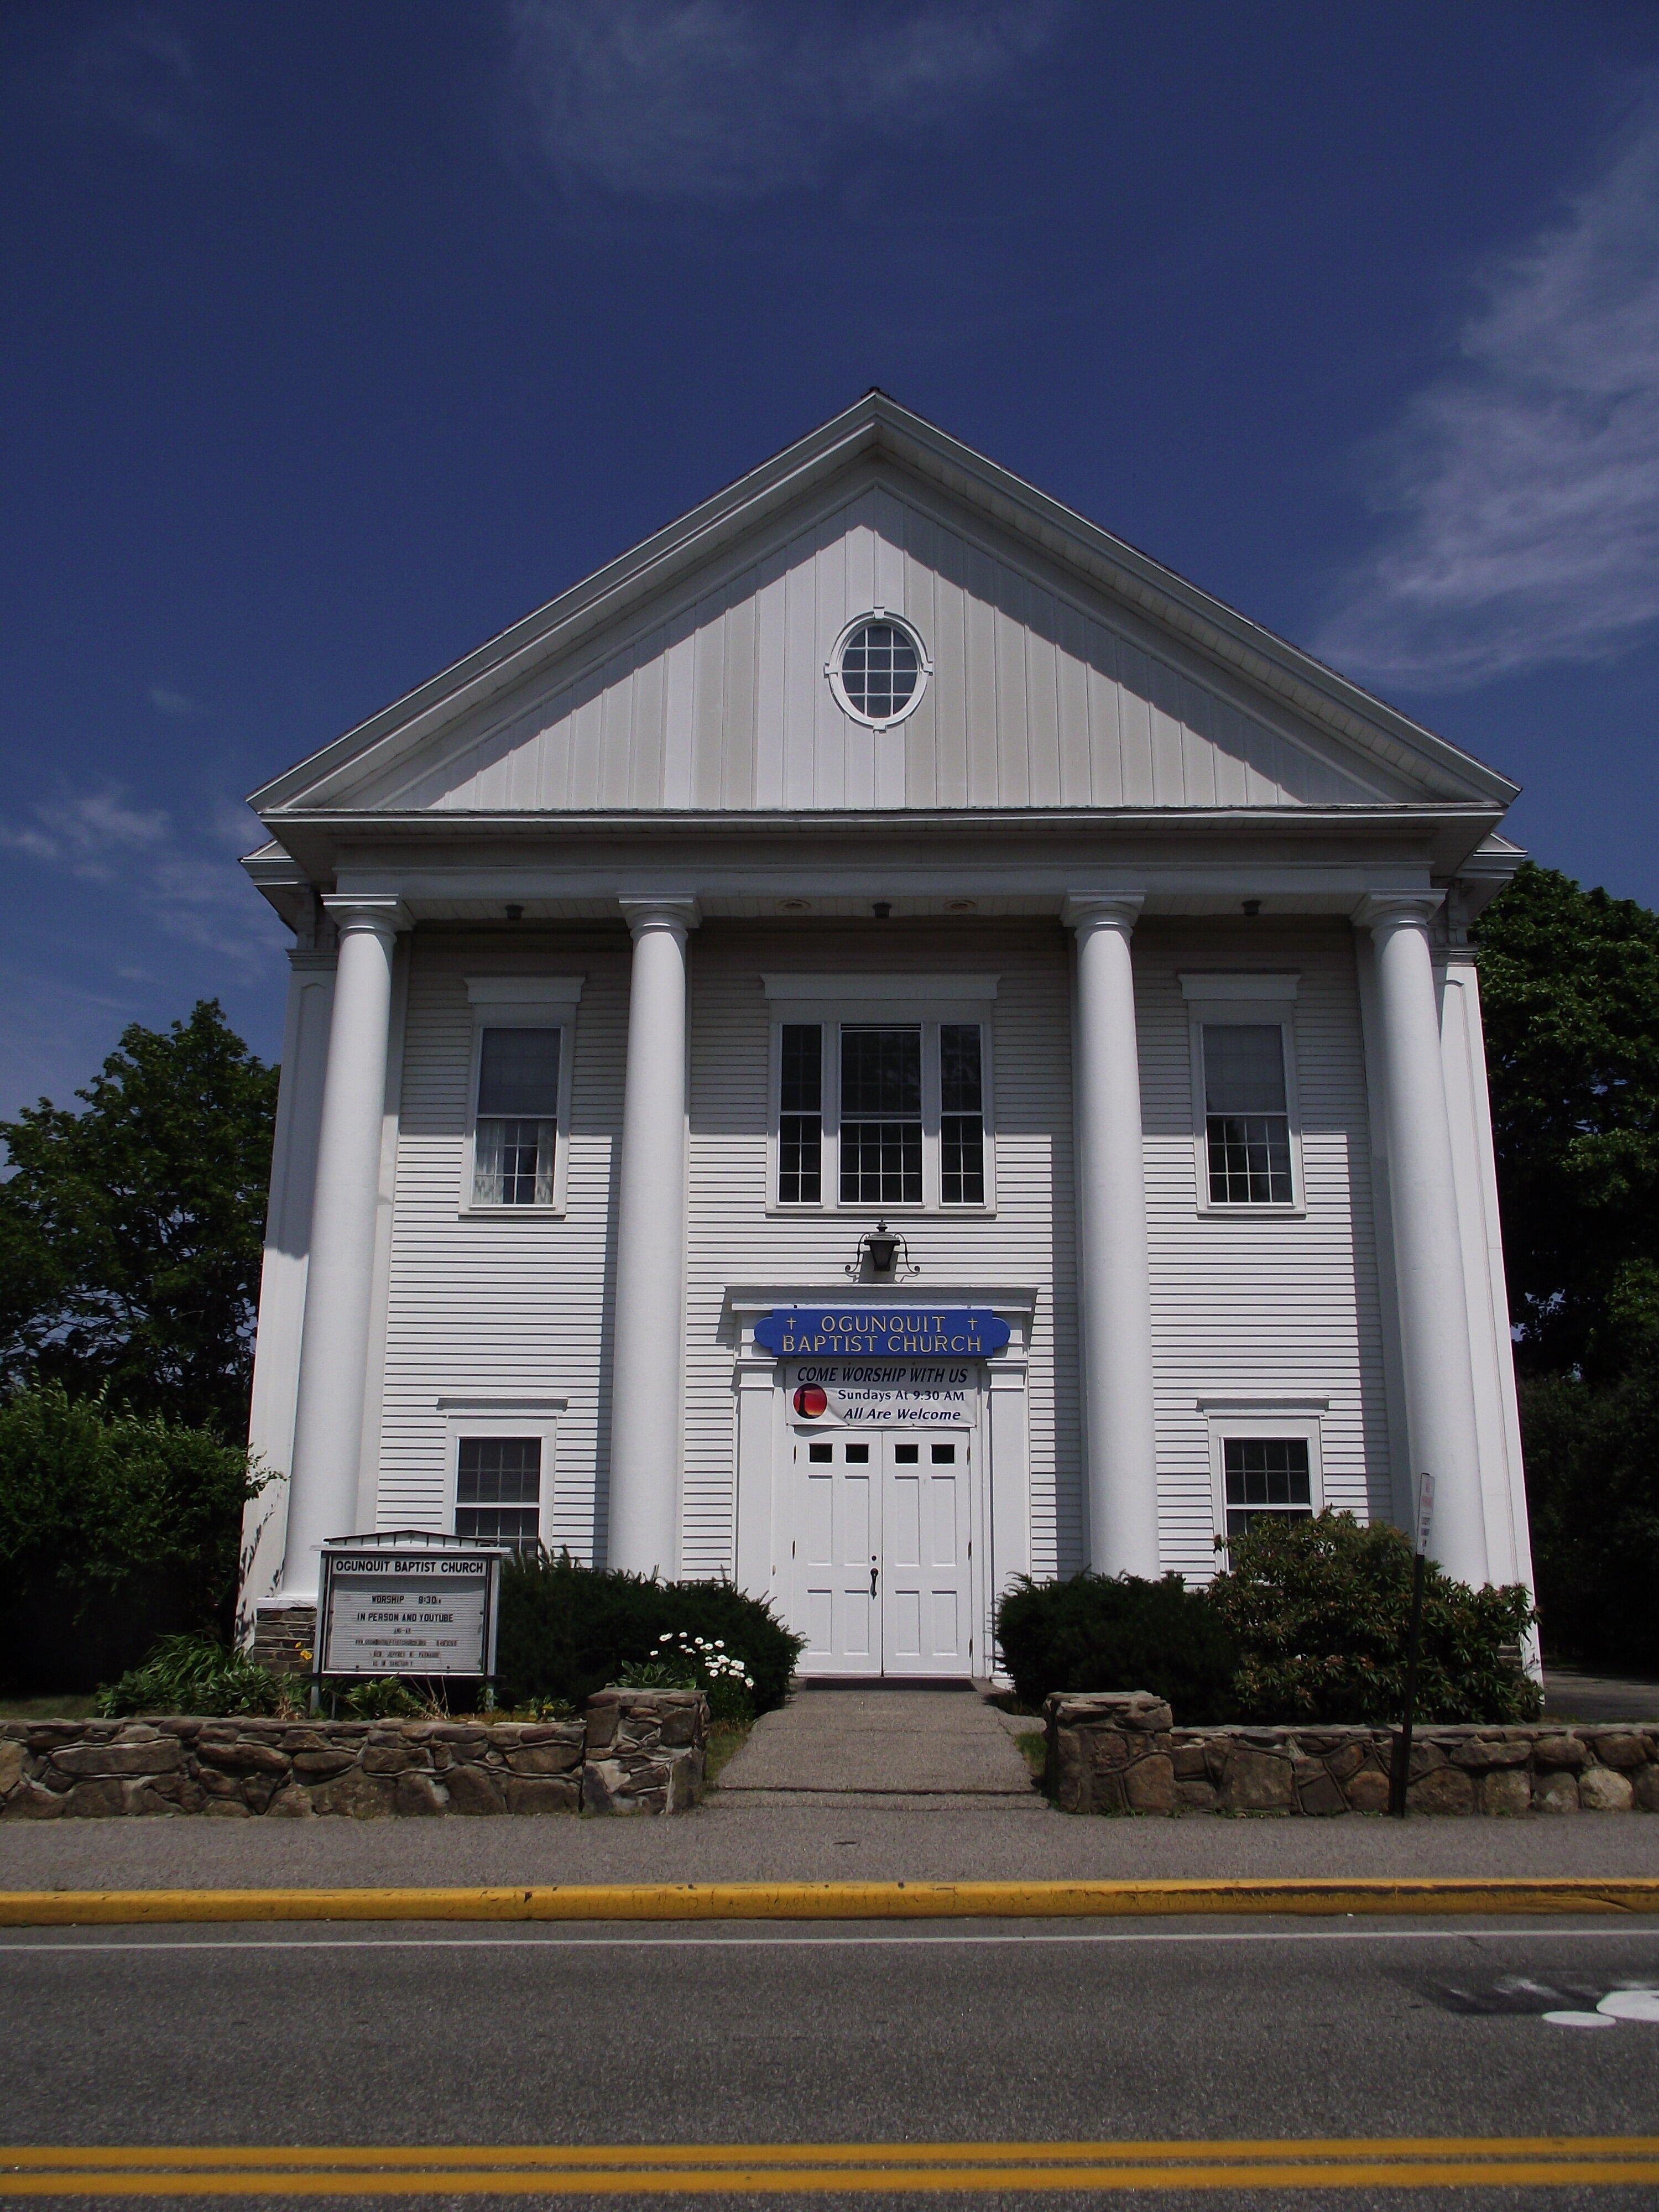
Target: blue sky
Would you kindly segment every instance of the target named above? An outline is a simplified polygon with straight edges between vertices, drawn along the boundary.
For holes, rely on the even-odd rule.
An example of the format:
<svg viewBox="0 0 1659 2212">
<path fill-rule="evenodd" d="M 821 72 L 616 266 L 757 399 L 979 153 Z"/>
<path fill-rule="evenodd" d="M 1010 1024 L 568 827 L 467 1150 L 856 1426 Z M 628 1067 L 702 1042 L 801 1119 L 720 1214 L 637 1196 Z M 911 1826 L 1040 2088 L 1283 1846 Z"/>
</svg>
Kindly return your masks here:
<svg viewBox="0 0 1659 2212">
<path fill-rule="evenodd" d="M 240 795 L 876 385 L 1523 781 L 1511 829 L 1547 862 L 1659 904 L 1651 727 L 1659 685 L 1659 12 L 1650 4 L 1168 0 L 1155 9 L 1087 0 L 9 0 L 1 20 L 4 623 L 0 624 L 0 1109 L 84 1082 L 129 1019 L 159 1024 L 212 993 L 261 1051 L 278 1045 L 284 935 L 234 866 L 254 830 Z"/>
</svg>

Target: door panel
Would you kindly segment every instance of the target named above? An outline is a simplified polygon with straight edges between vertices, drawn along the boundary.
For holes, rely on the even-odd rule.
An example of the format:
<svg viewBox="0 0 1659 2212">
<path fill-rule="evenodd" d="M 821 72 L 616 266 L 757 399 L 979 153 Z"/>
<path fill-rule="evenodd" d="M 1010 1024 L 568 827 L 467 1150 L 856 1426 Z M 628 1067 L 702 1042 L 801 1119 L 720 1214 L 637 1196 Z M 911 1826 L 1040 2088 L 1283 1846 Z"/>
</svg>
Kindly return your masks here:
<svg viewBox="0 0 1659 2212">
<path fill-rule="evenodd" d="M 799 1663 L 803 1674 L 880 1674 L 882 1668 L 879 1601 L 872 1589 L 872 1569 L 878 1569 L 880 1544 L 879 1440 L 835 1435 L 796 1443 L 800 1535 L 796 1541 L 796 1623 L 809 1642 Z"/>
<path fill-rule="evenodd" d="M 950 1675 L 972 1674 L 974 1656 L 968 1645 L 969 1593 L 968 1470 L 969 1440 L 965 1433 L 921 1438 L 889 1433 L 884 1437 L 887 1538 L 881 1571 L 885 1673 Z"/>
</svg>

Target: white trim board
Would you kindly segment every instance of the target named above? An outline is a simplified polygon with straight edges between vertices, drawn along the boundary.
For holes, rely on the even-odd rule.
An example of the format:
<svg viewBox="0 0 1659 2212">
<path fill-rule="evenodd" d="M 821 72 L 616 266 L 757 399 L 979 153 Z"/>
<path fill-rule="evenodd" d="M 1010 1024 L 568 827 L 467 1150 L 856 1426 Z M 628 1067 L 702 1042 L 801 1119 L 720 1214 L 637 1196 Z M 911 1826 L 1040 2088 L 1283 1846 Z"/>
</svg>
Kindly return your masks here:
<svg viewBox="0 0 1659 2212">
<path fill-rule="evenodd" d="M 761 976 L 764 994 L 769 1000 L 807 1001 L 844 1000 L 930 1000 L 949 1002 L 996 1000 L 1000 978 L 997 975 L 948 975 L 805 973 L 766 973 Z"/>
</svg>

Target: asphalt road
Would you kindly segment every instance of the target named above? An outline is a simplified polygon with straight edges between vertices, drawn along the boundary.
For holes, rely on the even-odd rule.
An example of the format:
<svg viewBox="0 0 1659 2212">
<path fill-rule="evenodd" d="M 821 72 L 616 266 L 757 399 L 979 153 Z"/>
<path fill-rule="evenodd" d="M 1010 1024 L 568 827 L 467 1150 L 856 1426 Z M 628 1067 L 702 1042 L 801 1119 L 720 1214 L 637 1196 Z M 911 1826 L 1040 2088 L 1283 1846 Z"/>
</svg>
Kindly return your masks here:
<svg viewBox="0 0 1659 2212">
<path fill-rule="evenodd" d="M 109 1929 L 6 1932 L 0 1939 L 0 2139 L 11 2145 L 940 2143 L 1659 2134 L 1659 2021 L 1580 2028 L 1549 2021 L 1550 2010 L 1590 2012 L 1611 1990 L 1659 1984 L 1659 1923 L 1355 1922 L 971 1924 L 872 1927 Z M 1656 2181 L 1631 2187 L 1417 2191 L 1342 2185 L 1294 2192 L 1158 2191 L 1157 2204 L 1659 2203 Z M 986 2204 L 986 2192 L 945 2191 L 926 2201 Z M 1054 2203 L 1054 2195 L 1012 2189 L 997 2201 Z"/>
</svg>

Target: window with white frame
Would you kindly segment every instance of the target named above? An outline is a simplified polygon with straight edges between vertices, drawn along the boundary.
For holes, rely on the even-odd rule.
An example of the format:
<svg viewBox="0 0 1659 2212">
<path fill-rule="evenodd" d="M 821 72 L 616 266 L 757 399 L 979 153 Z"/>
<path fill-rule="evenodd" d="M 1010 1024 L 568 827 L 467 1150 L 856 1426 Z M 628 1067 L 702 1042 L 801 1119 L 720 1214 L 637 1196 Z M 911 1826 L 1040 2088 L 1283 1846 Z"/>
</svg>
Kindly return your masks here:
<svg viewBox="0 0 1659 2212">
<path fill-rule="evenodd" d="M 967 993 L 953 1001 L 945 993 L 966 985 L 988 1000 L 994 995 L 995 978 L 768 978 L 768 996 L 787 1000 L 795 987 L 843 983 L 860 994 L 839 1009 L 823 1005 L 817 990 L 781 1007 L 774 1034 L 775 1093 L 773 1203 L 783 1207 L 832 1206 L 884 1209 L 985 1209 L 993 1203 L 989 1007 L 981 1019 Z"/>
<path fill-rule="evenodd" d="M 1206 1023 L 1202 1026 L 1208 1193 L 1212 1205 L 1289 1205 L 1293 1199 L 1283 1032 L 1278 1024 Z"/>
<path fill-rule="evenodd" d="M 921 1068 L 922 1032 L 921 1026 L 846 1024 L 839 1030 L 839 1194 L 842 1204 L 918 1206 L 923 1203 Z"/>
<path fill-rule="evenodd" d="M 1181 976 L 1190 1020 L 1200 1203 L 1206 1210 L 1297 1210 L 1301 1203 L 1291 1020 L 1297 977 L 1223 974 Z"/>
<path fill-rule="evenodd" d="M 472 1202 L 476 1206 L 552 1206 L 562 1034 L 559 1028 L 483 1028 L 480 1042 Z"/>
<path fill-rule="evenodd" d="M 1226 1535 L 1240 1535 L 1257 1519 L 1267 1517 L 1297 1519 L 1311 1517 L 1312 1510 L 1309 1442 L 1305 1437 L 1225 1437 L 1222 1442 Z"/>
<path fill-rule="evenodd" d="M 463 1203 L 465 1211 L 562 1211 L 563 1203 L 565 1147 L 570 1093 L 570 1040 L 582 978 L 474 978 L 466 984 L 474 1012 L 471 1131 Z"/>
<path fill-rule="evenodd" d="M 1256 1521 L 1265 1518 L 1293 1520 L 1310 1517 L 1322 1509 L 1321 1425 L 1328 1401 L 1322 1398 L 1279 1403 L 1200 1401 L 1207 1409 L 1218 1534 L 1224 1540 L 1241 1534 Z"/>
<path fill-rule="evenodd" d="M 540 1436 L 465 1436 L 459 1438 L 456 1476 L 455 1534 L 463 1536 L 507 1543 L 520 1550 L 533 1550 L 539 1545 L 543 1441 Z"/>
<path fill-rule="evenodd" d="M 446 1431 L 450 1521 L 457 1535 L 506 1544 L 529 1552 L 545 1541 L 552 1527 L 556 1425 L 568 1401 L 562 1396 L 504 1399 L 464 1395 L 438 1399 Z"/>
</svg>

